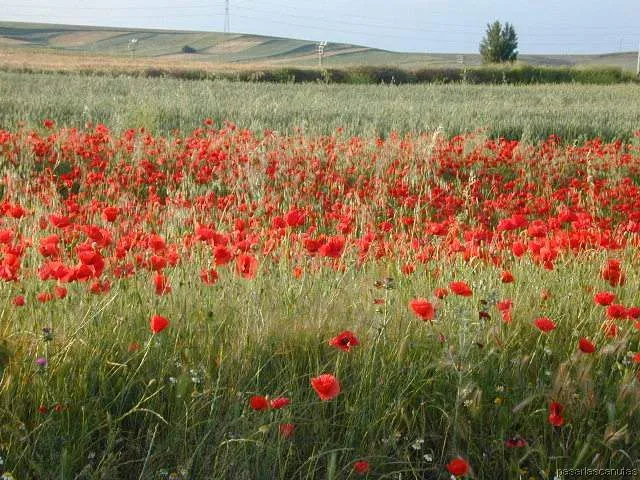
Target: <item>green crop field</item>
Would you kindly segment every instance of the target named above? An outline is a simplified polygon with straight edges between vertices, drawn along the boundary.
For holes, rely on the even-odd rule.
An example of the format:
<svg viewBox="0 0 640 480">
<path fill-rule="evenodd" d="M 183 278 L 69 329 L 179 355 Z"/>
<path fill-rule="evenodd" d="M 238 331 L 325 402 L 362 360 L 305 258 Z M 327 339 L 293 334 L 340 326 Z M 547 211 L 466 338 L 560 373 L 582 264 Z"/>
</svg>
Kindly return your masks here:
<svg viewBox="0 0 640 480">
<path fill-rule="evenodd" d="M 255 130 L 270 129 L 288 133 L 298 128 L 309 134 L 328 134 L 341 127 L 350 135 L 386 135 L 395 130 L 401 133 L 441 130 L 449 135 L 483 129 L 490 135 L 535 141 L 554 133 L 569 141 L 599 136 L 605 139 L 628 138 L 640 127 L 640 97 L 637 85 L 592 86 L 581 85 L 491 86 L 454 85 L 411 85 L 382 87 L 374 85 L 266 84 L 218 81 L 190 81 L 170 79 L 115 78 L 61 74 L 25 74 L 0 72 L 0 125 L 13 128 L 20 122 L 38 123 L 47 117 L 54 118 L 62 125 L 83 126 L 86 122 L 103 123 L 117 130 L 144 126 L 155 132 L 166 134 L 174 129 L 188 131 L 198 126 L 205 117 L 236 122 L 240 127 Z"/>
</svg>

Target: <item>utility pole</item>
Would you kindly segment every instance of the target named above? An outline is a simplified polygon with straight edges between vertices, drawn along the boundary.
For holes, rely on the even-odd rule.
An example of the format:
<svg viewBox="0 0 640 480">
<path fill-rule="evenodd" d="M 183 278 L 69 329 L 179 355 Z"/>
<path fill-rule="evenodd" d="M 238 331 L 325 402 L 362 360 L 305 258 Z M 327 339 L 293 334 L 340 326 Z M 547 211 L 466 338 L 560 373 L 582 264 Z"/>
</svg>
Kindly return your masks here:
<svg viewBox="0 0 640 480">
<path fill-rule="evenodd" d="M 230 30 L 230 13 L 229 0 L 225 0 L 225 15 L 224 32 L 229 34 Z"/>
<path fill-rule="evenodd" d="M 636 75 L 640 77 L 640 45 L 639 43 L 638 52 L 638 57 L 637 62 Z"/>
<path fill-rule="evenodd" d="M 131 58 L 135 57 L 135 52 L 137 48 L 139 40 L 137 38 L 133 38 L 129 41 L 128 46 L 128 48 L 131 53 Z"/>
<path fill-rule="evenodd" d="M 317 44 L 318 60 L 318 64 L 321 68 L 322 66 L 322 62 L 324 54 L 324 50 L 327 45 L 327 41 L 322 41 L 324 42 L 320 42 Z"/>
<path fill-rule="evenodd" d="M 623 42 L 624 36 L 621 36 L 619 42 L 619 50 L 617 51 L 622 52 L 623 50 Z"/>
</svg>

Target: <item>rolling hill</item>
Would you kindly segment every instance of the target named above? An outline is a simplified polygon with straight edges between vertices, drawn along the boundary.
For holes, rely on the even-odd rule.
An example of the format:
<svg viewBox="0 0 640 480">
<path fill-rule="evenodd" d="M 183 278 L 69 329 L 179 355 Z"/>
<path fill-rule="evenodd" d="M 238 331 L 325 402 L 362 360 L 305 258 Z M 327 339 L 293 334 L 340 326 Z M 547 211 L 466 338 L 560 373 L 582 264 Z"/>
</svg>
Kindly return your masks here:
<svg viewBox="0 0 640 480">
<path fill-rule="evenodd" d="M 78 65 L 108 64 L 184 64 L 189 67 L 230 66 L 241 69 L 248 66 L 313 66 L 317 64 L 316 43 L 312 41 L 247 34 L 166 30 L 132 29 L 124 28 L 0 22 L 0 64 L 13 66 L 20 64 L 42 66 L 74 63 Z M 475 54 L 402 53 L 349 44 L 329 43 L 326 49 L 323 64 L 328 67 L 341 67 L 361 65 L 381 65 L 408 68 L 461 66 L 460 61 L 469 66 L 481 64 L 480 56 Z M 635 52 L 599 55 L 520 55 L 520 61 L 535 65 L 566 66 L 597 65 L 615 66 L 630 70 L 635 69 L 636 56 Z M 135 53 L 130 48 L 131 39 L 138 39 Z"/>
</svg>

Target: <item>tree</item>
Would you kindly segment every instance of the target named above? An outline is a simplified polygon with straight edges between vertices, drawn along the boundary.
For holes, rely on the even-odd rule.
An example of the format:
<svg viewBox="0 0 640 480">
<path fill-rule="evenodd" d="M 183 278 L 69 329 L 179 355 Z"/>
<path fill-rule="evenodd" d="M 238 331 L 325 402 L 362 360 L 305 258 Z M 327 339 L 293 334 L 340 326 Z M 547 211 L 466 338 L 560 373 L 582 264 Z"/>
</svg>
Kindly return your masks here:
<svg viewBox="0 0 640 480">
<path fill-rule="evenodd" d="M 486 33 L 480 44 L 480 52 L 484 63 L 499 63 L 508 61 L 512 62 L 516 60 L 518 53 L 517 49 L 518 45 L 518 40 L 515 30 L 512 25 L 507 22 L 503 27 L 500 22 L 496 20 L 493 24 L 487 24 L 487 28 Z"/>
</svg>

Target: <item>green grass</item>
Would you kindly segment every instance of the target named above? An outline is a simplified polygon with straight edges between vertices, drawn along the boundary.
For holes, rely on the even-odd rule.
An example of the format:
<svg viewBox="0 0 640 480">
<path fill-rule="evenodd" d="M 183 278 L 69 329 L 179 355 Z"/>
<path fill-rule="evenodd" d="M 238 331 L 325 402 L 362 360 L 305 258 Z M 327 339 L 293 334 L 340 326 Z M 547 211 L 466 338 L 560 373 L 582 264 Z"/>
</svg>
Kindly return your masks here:
<svg viewBox="0 0 640 480">
<path fill-rule="evenodd" d="M 386 135 L 392 131 L 434 131 L 439 128 L 449 135 L 486 128 L 490 135 L 534 141 L 555 133 L 569 142 L 599 136 L 605 139 L 628 138 L 640 128 L 640 97 L 637 85 L 592 86 L 586 85 L 483 86 L 463 85 L 405 85 L 401 86 L 296 84 L 269 84 L 120 77 L 115 78 L 64 74 L 25 74 L 0 72 L 0 126 L 10 129 L 22 121 L 34 126 L 49 116 L 63 125 L 83 127 L 86 122 L 105 123 L 117 131 L 143 126 L 154 132 L 167 133 L 176 128 L 186 132 L 198 126 L 205 117 L 236 122 L 240 127 L 255 130 L 270 129 L 288 133 L 297 127 L 310 134 L 329 134 L 342 127 L 350 135 Z"/>
<path fill-rule="evenodd" d="M 32 300 L 39 287 L 35 282 L 3 288 L 2 335 L 12 357 L 2 384 L 3 450 L 10 453 L 11 468 L 38 478 L 136 478 L 157 478 L 161 470 L 189 472 L 184 478 L 280 479 L 350 478 L 352 461 L 366 457 L 382 479 L 404 472 L 404 478 L 444 478 L 442 465 L 456 454 L 485 460 L 475 467 L 480 479 L 502 472 L 509 479 L 518 474 L 517 464 L 535 478 L 544 478 L 557 467 L 588 464 L 598 452 L 597 464 L 631 467 L 639 454 L 637 444 L 593 435 L 607 424 L 632 432 L 639 420 L 618 388 L 631 381 L 627 358 L 621 349 L 611 349 L 592 362 L 573 351 L 581 334 L 602 342 L 597 306 L 577 308 L 560 294 L 545 304 L 532 284 L 556 291 L 579 291 L 598 275 L 582 258 L 550 273 L 523 262 L 512 271 L 521 281 L 515 286 L 500 285 L 497 271 L 454 266 L 438 281 L 422 269 L 407 279 L 392 264 L 382 270 L 371 269 L 293 279 L 285 267 L 251 283 L 229 278 L 210 288 L 200 287 L 197 272 L 186 267 L 169 274 L 175 291 L 160 299 L 149 290 L 147 278 L 115 284 L 106 298 L 85 298 L 81 288 L 70 288 L 69 299 L 43 305 L 34 304 L 15 313 L 9 302 L 14 295 L 25 292 Z M 407 308 L 408 301 L 454 279 L 468 278 L 475 291 L 473 300 L 450 299 L 434 325 L 418 321 Z M 594 408 L 584 399 L 566 417 L 590 417 L 594 424 L 576 423 L 553 435 L 546 421 L 550 391 L 565 397 L 577 391 L 586 396 L 592 388 Z M 476 307 L 479 300 L 509 296 L 517 302 L 513 325 L 506 329 L 492 307 L 492 321 L 478 321 Z M 340 379 L 344 394 L 329 404 L 320 403 L 308 384 L 311 376 L 330 371 Z M 270 412 L 253 412 L 247 407 L 250 395 L 290 396 L 294 407 Z M 526 458 L 505 449 L 503 440 L 522 431 L 530 438 L 544 438 L 548 451 L 533 445 Z M 357 332 L 362 345 L 347 355 L 326 345 L 329 337 L 346 328 Z M 529 312 L 541 312 L 559 321 L 559 329 L 549 336 L 534 333 Z M 158 311 L 170 318 L 170 328 L 155 337 L 148 332 L 148 317 Z M 279 423 L 296 422 L 296 441 L 277 438 Z M 389 274 L 398 279 L 395 290 L 376 291 L 373 281 Z M 63 405 L 62 412 L 37 413 L 37 405 Z M 42 371 L 29 360 L 47 355 L 50 364 Z M 335 477 L 325 476 L 333 454 L 340 471 Z M 41 328 L 53 327 L 54 339 L 48 343 L 42 339 Z M 372 301 L 377 295 L 387 298 L 387 306 L 376 309 Z M 143 344 L 139 352 L 126 351 L 134 340 Z M 600 265 L 604 258 L 593 258 L 593 265 Z M 585 447 L 587 459 L 577 459 Z M 22 439 L 21 428 L 31 433 Z"/>
</svg>

